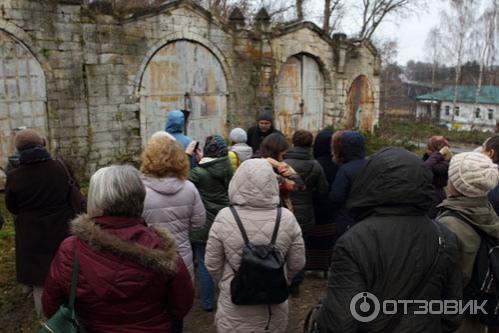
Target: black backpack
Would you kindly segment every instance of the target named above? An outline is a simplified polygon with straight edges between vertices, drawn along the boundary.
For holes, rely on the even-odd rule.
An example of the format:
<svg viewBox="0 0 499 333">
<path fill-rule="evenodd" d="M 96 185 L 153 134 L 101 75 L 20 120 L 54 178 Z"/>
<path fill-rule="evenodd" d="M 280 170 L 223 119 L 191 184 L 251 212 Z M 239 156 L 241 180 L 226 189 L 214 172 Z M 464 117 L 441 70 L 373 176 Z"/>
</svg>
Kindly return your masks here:
<svg viewBox="0 0 499 333">
<path fill-rule="evenodd" d="M 242 234 L 245 244 L 239 269 L 236 271 L 231 283 L 231 299 L 234 304 L 239 305 L 261 305 L 280 304 L 287 300 L 289 293 L 284 271 L 285 260 L 281 252 L 275 245 L 280 223 L 282 211 L 280 207 L 278 208 L 276 222 L 270 244 L 264 245 L 255 245 L 250 242 L 235 207 L 230 207 L 232 213 Z"/>
<path fill-rule="evenodd" d="M 475 258 L 471 279 L 468 284 L 464 287 L 463 294 L 463 298 L 464 302 L 476 300 L 479 307 L 485 301 L 487 301 L 484 308 L 486 315 L 479 309 L 476 314 L 467 314 L 486 326 L 499 326 L 499 241 L 484 232 L 473 224 L 468 222 L 467 218 L 456 212 L 447 210 L 438 217 L 452 216 L 472 227 L 475 232 L 480 236 L 481 240 L 479 248 Z"/>
</svg>

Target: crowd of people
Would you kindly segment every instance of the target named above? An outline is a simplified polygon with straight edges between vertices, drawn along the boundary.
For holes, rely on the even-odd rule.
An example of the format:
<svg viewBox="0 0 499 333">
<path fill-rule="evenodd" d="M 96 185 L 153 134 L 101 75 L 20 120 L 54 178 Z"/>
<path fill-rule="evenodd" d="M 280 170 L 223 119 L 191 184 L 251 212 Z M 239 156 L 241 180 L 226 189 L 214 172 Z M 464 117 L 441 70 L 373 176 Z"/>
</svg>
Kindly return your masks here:
<svg viewBox="0 0 499 333">
<path fill-rule="evenodd" d="M 366 158 L 364 136 L 356 131 L 319 131 L 316 135 L 306 130 L 298 130 L 288 139 L 274 127 L 273 109 L 265 108 L 259 113 L 256 126 L 247 129 L 235 128 L 229 134 L 229 143 L 219 134 L 210 135 L 201 144 L 184 134 L 184 114 L 180 111 L 169 112 L 164 130 L 151 135 L 143 151 L 139 169 L 129 165 L 112 165 L 97 170 L 90 178 L 86 211 L 76 211 L 71 203 L 73 174 L 64 159 L 52 157 L 46 147 L 46 140 L 35 130 L 23 129 L 15 137 L 16 154 L 8 170 L 5 191 L 6 206 L 15 220 L 17 280 L 33 293 L 36 312 L 44 321 L 52 317 L 62 305 L 69 303 L 71 286 L 76 283 L 75 309 L 80 323 L 90 332 L 183 332 L 184 318 L 193 306 L 196 281 L 199 285 L 199 306 L 206 312 L 215 311 L 216 332 L 287 332 L 289 295 L 299 297 L 301 284 L 309 271 L 316 271 L 328 278 L 327 295 L 314 315 L 315 332 L 495 332 L 473 316 L 455 314 L 381 314 L 369 322 L 360 321 L 352 314 L 351 301 L 360 293 L 369 292 L 381 300 L 461 300 L 469 296 L 466 288 L 476 281 L 475 271 L 484 238 L 499 241 L 499 170 L 499 135 L 494 135 L 475 151 L 452 156 L 449 142 L 442 136 L 429 137 L 426 154 L 421 158 L 401 148 L 387 147 Z M 252 277 L 270 275 L 266 283 L 273 286 L 275 295 L 261 295 L 262 282 L 246 277 L 247 267 L 252 267 Z M 259 302 L 284 292 L 278 283 L 279 273 L 285 278 L 284 300 Z M 237 290 L 245 282 L 247 291 Z"/>
</svg>

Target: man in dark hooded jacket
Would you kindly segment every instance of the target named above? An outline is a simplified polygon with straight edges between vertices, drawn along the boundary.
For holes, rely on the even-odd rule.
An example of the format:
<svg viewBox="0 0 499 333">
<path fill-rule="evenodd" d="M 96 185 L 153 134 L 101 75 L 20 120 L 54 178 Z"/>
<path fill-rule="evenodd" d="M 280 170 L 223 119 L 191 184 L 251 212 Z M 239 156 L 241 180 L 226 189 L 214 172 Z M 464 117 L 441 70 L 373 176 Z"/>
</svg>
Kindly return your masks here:
<svg viewBox="0 0 499 333">
<path fill-rule="evenodd" d="M 273 133 L 282 133 L 273 126 L 274 118 L 273 111 L 271 108 L 265 107 L 259 114 L 257 118 L 257 125 L 249 128 L 247 132 L 247 143 L 253 150 L 257 156 L 259 151 L 261 142 L 269 135 Z"/>
<path fill-rule="evenodd" d="M 456 236 L 445 227 L 431 220 L 426 214 L 433 201 L 434 193 L 431 171 L 426 168 L 418 157 L 401 148 L 385 148 L 370 158 L 354 182 L 347 206 L 356 222 L 337 242 L 334 250 L 329 276 L 328 294 L 318 315 L 318 324 L 320 333 L 386 332 L 409 333 L 452 332 L 459 326 L 461 317 L 456 315 L 413 314 L 421 309 L 420 304 L 406 303 L 408 314 L 404 314 L 404 305 L 397 303 L 397 314 L 387 315 L 381 311 L 368 321 L 369 308 L 374 309 L 373 304 L 362 297 L 365 292 L 375 295 L 380 303 L 386 300 L 460 300 L 462 296 L 462 279 L 460 270 L 458 242 Z M 354 318 L 356 314 L 363 314 L 364 323 Z M 387 306 L 391 311 L 394 306 Z"/>
</svg>

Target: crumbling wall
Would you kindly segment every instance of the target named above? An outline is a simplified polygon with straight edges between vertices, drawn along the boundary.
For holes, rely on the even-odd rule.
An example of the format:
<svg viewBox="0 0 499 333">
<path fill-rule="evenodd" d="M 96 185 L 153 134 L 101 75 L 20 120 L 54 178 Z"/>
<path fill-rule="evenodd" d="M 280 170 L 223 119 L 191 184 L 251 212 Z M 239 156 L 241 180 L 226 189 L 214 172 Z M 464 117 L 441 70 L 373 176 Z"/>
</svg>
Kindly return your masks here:
<svg viewBox="0 0 499 333">
<path fill-rule="evenodd" d="M 4 0 L 0 5 L 0 29 L 32 54 L 43 70 L 46 93 L 46 127 L 38 129 L 47 135 L 52 151 L 63 155 L 81 172 L 89 174 L 101 166 L 120 161 L 137 161 L 143 144 L 147 138 L 144 128 L 145 121 L 162 130 L 168 110 L 162 110 L 162 104 L 150 104 L 154 110 L 145 117 L 145 104 L 141 103 L 148 88 L 143 80 L 145 72 L 152 73 L 151 61 L 165 61 L 165 67 L 179 59 L 153 58 L 166 47 L 174 47 L 178 41 L 187 41 L 196 45 L 219 65 L 223 74 L 210 75 L 209 69 L 195 69 L 203 61 L 193 60 L 192 70 L 198 70 L 200 77 L 199 85 L 208 87 L 206 96 L 198 92 L 184 100 L 202 116 L 208 116 L 216 111 L 220 126 L 218 132 L 224 135 L 234 126 L 248 127 L 252 124 L 259 109 L 264 106 L 275 106 L 276 88 L 283 67 L 291 57 L 305 55 L 309 65 L 314 61 L 323 78 L 323 87 L 318 84 L 323 99 L 316 108 L 321 108 L 318 128 L 332 125 L 339 129 L 346 123 L 348 91 L 357 76 L 364 75 L 368 78 L 374 104 L 371 124 L 365 128 L 370 130 L 377 120 L 379 88 L 377 55 L 373 47 L 354 43 L 346 38 L 330 39 L 311 23 L 298 23 L 272 30 L 264 15 L 251 26 L 246 25 L 243 18 L 235 16 L 228 22 L 220 22 L 202 8 L 187 1 L 174 1 L 151 10 L 129 14 L 125 17 L 107 15 L 76 0 Z M 10 140 L 14 127 L 25 125 L 37 128 L 37 124 L 13 124 L 7 116 L 0 119 L 1 140 Z M 181 107 L 182 99 L 166 90 L 158 92 L 157 101 L 169 99 Z M 3 164 L 12 147 L 2 152 Z M 174 73 L 167 70 L 157 82 L 168 79 L 165 75 Z M 201 131 L 192 135 L 198 139 L 207 133 Z"/>
</svg>

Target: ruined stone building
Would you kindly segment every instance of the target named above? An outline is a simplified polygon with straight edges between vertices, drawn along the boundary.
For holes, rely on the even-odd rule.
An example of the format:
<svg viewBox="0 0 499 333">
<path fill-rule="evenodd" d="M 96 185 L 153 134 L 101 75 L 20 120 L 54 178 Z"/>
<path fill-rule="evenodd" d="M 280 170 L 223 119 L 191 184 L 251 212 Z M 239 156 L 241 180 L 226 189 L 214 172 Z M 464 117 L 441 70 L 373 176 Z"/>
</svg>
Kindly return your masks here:
<svg viewBox="0 0 499 333">
<path fill-rule="evenodd" d="M 201 7 L 187 1 L 169 1 L 159 7 L 121 17 L 105 14 L 79 0 L 1 0 L 0 5 L 0 107 L 1 165 L 5 165 L 7 156 L 13 152 L 13 135 L 17 127 L 28 126 L 41 131 L 48 139 L 51 151 L 61 154 L 81 172 L 89 174 L 99 167 L 114 162 L 137 158 L 147 138 L 154 132 L 163 128 L 168 110 L 183 109 L 190 111 L 187 134 L 198 140 L 216 132 L 226 136 L 230 129 L 237 126 L 245 128 L 252 124 L 259 109 L 264 106 L 271 106 L 275 109 L 276 126 L 288 135 L 297 129 L 319 130 L 324 127 L 372 129 L 378 120 L 379 62 L 376 50 L 371 44 L 347 38 L 344 34 L 335 34 L 332 39 L 313 23 L 301 22 L 272 27 L 265 11 L 260 12 L 250 25 L 236 9 L 227 22 L 220 22 Z"/>
</svg>

